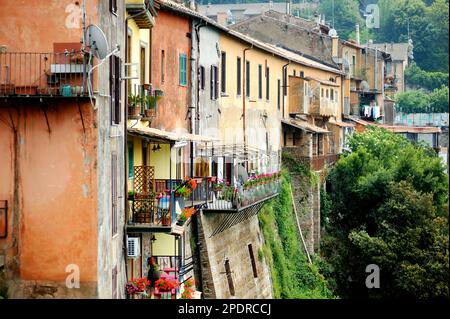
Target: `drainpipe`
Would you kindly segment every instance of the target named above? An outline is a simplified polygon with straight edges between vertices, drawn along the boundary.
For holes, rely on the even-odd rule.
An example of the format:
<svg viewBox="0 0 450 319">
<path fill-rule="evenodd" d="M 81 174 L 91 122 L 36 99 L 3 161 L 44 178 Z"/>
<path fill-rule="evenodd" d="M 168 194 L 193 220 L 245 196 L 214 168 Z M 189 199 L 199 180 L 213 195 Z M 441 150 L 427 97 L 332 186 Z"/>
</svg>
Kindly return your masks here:
<svg viewBox="0 0 450 319">
<path fill-rule="evenodd" d="M 288 60 L 288 62 L 284 65 L 282 67 L 282 79 L 284 79 L 282 86 L 283 88 L 282 93 L 281 91 L 282 97 L 282 117 L 285 118 L 285 90 L 287 93 L 287 80 L 288 82 L 287 76 L 288 78 L 287 69 L 288 65 L 290 65 L 290 60 Z"/>
<path fill-rule="evenodd" d="M 243 87 L 242 93 L 243 92 L 242 96 L 243 100 L 243 115 L 242 113 L 243 121 L 243 133 L 244 151 L 244 155 L 245 155 L 244 159 L 246 168 L 248 168 L 247 155 L 247 149 L 246 128 L 246 85 L 247 81 L 246 66 L 246 51 L 253 49 L 253 45 L 252 43 L 251 47 L 245 48 L 243 51 L 243 79 L 242 83 Z"/>
</svg>

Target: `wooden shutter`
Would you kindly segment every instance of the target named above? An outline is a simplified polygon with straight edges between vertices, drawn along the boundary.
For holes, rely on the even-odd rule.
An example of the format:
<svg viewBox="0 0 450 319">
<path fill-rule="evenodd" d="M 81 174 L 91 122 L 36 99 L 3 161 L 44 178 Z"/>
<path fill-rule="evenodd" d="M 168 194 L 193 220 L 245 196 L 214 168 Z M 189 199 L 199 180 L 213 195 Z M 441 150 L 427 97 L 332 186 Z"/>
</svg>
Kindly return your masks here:
<svg viewBox="0 0 450 319">
<path fill-rule="evenodd" d="M 120 81 L 121 67 L 121 61 L 119 57 L 114 56 L 115 63 L 114 64 L 115 69 L 114 74 L 115 78 L 114 79 L 115 83 L 114 85 L 115 91 L 114 112 L 114 123 L 116 124 L 120 124 L 121 120 L 121 85 Z"/>
<path fill-rule="evenodd" d="M 113 153 L 111 156 L 111 196 L 112 210 L 111 214 L 112 224 L 112 234 L 113 236 L 117 234 L 117 218 L 118 213 L 117 190 L 117 154 Z"/>
<path fill-rule="evenodd" d="M 241 85 L 242 87 L 241 80 L 241 58 L 239 57 L 237 57 L 237 90 L 237 95 L 241 95 Z"/>
<path fill-rule="evenodd" d="M 214 82 L 215 84 L 214 75 L 214 66 L 211 66 L 210 71 L 210 99 L 213 100 L 214 100 L 215 95 L 214 90 Z"/>
<path fill-rule="evenodd" d="M 270 99 L 270 71 L 269 67 L 266 67 L 266 100 L 269 101 Z"/>
<path fill-rule="evenodd" d="M 219 95 L 218 96 L 219 88 L 219 82 L 218 67 L 216 66 L 214 67 L 215 79 L 215 91 L 214 89 L 215 95 L 215 100 L 217 100 Z"/>
<path fill-rule="evenodd" d="M 221 57 L 221 92 L 224 93 L 226 92 L 226 53 L 224 52 L 222 52 Z"/>
<path fill-rule="evenodd" d="M 112 299 L 117 299 L 117 266 L 115 266 L 112 270 Z"/>
<path fill-rule="evenodd" d="M 114 108 L 116 96 L 115 93 L 115 83 L 116 85 L 115 76 L 115 70 L 116 72 L 115 63 L 115 57 L 116 56 L 112 55 L 109 57 L 110 73 L 109 79 L 110 97 L 110 113 L 111 123 L 112 125 L 115 121 L 115 115 Z"/>
</svg>

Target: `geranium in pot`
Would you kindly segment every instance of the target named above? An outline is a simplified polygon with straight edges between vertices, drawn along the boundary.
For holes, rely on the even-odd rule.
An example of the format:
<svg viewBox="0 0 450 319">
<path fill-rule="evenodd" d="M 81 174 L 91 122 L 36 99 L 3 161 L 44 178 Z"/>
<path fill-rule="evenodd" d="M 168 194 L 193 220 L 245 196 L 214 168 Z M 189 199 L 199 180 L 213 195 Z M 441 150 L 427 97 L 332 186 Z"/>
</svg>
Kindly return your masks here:
<svg viewBox="0 0 450 319">
<path fill-rule="evenodd" d="M 184 224 L 190 217 L 196 213 L 196 209 L 193 207 L 186 207 L 188 208 L 184 208 L 178 219 L 177 224 L 181 226 L 184 225 Z"/>
<path fill-rule="evenodd" d="M 176 289 L 177 289 L 179 285 L 179 283 L 177 279 L 170 275 L 162 275 L 161 278 L 156 281 L 155 286 L 155 297 L 159 297 L 161 299 L 168 299 L 173 298 L 173 300 L 176 296 L 175 288 Z"/>
</svg>

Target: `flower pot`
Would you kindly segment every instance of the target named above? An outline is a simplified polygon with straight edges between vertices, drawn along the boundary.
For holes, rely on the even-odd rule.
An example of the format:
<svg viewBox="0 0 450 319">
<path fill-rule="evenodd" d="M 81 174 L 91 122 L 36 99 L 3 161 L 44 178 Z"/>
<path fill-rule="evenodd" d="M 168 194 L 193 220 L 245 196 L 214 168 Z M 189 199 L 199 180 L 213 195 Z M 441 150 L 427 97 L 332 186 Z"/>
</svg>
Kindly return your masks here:
<svg viewBox="0 0 450 319">
<path fill-rule="evenodd" d="M 154 117 L 155 117 L 155 109 L 153 108 L 151 109 L 146 109 L 144 110 L 145 114 L 145 117 L 149 118 Z"/>
<path fill-rule="evenodd" d="M 136 107 L 130 107 L 129 105 L 128 110 L 128 115 L 131 116 L 135 116 L 135 117 L 140 115 L 140 108 Z"/>
</svg>

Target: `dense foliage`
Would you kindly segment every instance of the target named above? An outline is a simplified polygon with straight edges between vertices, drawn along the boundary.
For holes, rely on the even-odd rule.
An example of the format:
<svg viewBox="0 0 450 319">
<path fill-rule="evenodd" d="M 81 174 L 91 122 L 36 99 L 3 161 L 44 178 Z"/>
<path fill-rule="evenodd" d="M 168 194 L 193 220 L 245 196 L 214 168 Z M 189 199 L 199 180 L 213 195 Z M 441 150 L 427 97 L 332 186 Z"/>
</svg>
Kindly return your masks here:
<svg viewBox="0 0 450 319">
<path fill-rule="evenodd" d="M 402 297 L 427 298 L 449 297 L 448 282 L 449 275 L 448 230 L 448 178 L 440 158 L 429 147 L 419 144 L 413 144 L 401 136 L 393 134 L 383 129 L 369 126 L 364 133 L 355 133 L 349 141 L 351 151 L 338 161 L 328 176 L 328 194 L 331 206 L 326 227 L 326 234 L 322 242 L 322 252 L 328 264 L 329 274 L 336 282 L 337 292 L 340 296 L 361 298 Z M 365 270 L 368 264 L 377 264 L 380 269 L 380 289 L 366 289 L 365 282 L 367 274 Z"/>
<path fill-rule="evenodd" d="M 421 89 L 417 90 L 411 90 L 397 95 L 397 103 L 396 110 L 407 113 L 445 113 L 449 111 L 449 88 L 443 85 L 443 86 L 437 89 L 430 93 L 428 93 Z"/>
<path fill-rule="evenodd" d="M 292 299 L 307 298 L 332 298 L 333 296 L 327 286 L 327 283 L 315 264 L 310 265 L 304 253 L 292 206 L 292 201 L 290 195 L 290 178 L 285 170 L 282 176 L 282 184 L 280 194 L 276 199 L 272 200 L 270 204 L 266 204 L 259 215 L 265 241 L 264 250 L 264 255 L 270 267 L 274 298 Z"/>
<path fill-rule="evenodd" d="M 417 88 L 422 88 L 431 91 L 435 89 L 439 88 L 443 85 L 448 85 L 449 79 L 449 74 L 442 72 L 428 72 L 420 68 L 416 63 L 413 63 L 407 67 L 405 71 L 405 80 L 408 86 L 416 87 Z"/>
</svg>

